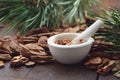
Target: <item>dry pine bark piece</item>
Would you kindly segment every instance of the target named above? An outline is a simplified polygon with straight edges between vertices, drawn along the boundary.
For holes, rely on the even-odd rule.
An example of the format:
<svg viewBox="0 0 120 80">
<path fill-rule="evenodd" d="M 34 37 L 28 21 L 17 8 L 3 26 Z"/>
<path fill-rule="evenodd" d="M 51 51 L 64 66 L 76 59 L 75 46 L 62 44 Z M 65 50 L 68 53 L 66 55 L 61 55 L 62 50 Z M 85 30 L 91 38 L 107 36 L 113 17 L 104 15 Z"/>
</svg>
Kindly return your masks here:
<svg viewBox="0 0 120 80">
<path fill-rule="evenodd" d="M 118 72 L 116 71 L 120 70 L 120 61 L 116 61 L 115 64 L 115 66 L 112 70 L 112 72 Z"/>
<path fill-rule="evenodd" d="M 100 65 L 102 63 L 102 59 L 99 57 L 95 57 L 88 60 L 88 61 L 83 64 L 88 68 L 93 69 L 97 69 L 98 65 Z"/>
<path fill-rule="evenodd" d="M 91 51 L 93 52 L 97 52 L 102 51 L 109 50 L 109 47 L 106 45 L 99 43 L 98 44 L 96 40 L 93 46 Z"/>
<path fill-rule="evenodd" d="M 120 54 L 113 54 L 112 53 L 111 58 L 115 60 L 119 60 L 120 58 Z"/>
<path fill-rule="evenodd" d="M 0 53 L 4 53 L 8 54 L 12 53 L 12 52 L 9 46 L 11 40 L 10 39 L 8 40 L 0 39 L 0 44 L 1 42 L 0 47 Z"/>
<path fill-rule="evenodd" d="M 0 68 L 3 68 L 4 66 L 4 62 L 2 61 L 0 61 Z"/>
<path fill-rule="evenodd" d="M 12 54 L 12 52 L 10 48 L 10 44 L 11 40 L 12 39 L 8 38 L 9 39 L 4 41 L 2 46 L 0 47 L 4 49 L 3 50 L 7 51 L 9 53 L 7 54 Z"/>
<path fill-rule="evenodd" d="M 48 33 L 49 31 L 46 27 L 42 27 L 42 28 L 35 29 L 31 31 L 28 32 L 27 31 L 25 35 L 28 36 L 34 35 L 42 33 Z"/>
<path fill-rule="evenodd" d="M 102 63 L 97 67 L 100 68 L 106 65 L 110 60 L 111 59 L 106 58 L 102 58 Z"/>
<path fill-rule="evenodd" d="M 46 36 L 41 36 L 38 41 L 38 45 L 44 48 L 44 49 L 48 49 L 48 46 L 47 41 L 48 37 Z"/>
<path fill-rule="evenodd" d="M 17 36 L 18 43 L 19 42 L 23 44 L 34 43 L 35 43 L 39 40 L 37 39 L 39 38 L 30 36 L 26 37 L 21 37 Z"/>
<path fill-rule="evenodd" d="M 35 65 L 35 62 L 31 61 L 29 61 L 25 63 L 26 68 L 27 67 L 31 67 Z"/>
<path fill-rule="evenodd" d="M 5 61 L 9 61 L 13 58 L 9 55 L 11 54 L 0 54 L 0 60 Z"/>
<path fill-rule="evenodd" d="M 14 42 L 13 41 L 9 36 L 8 40 L 4 40 L 2 43 L 2 45 L 0 45 L 0 53 L 3 53 L 12 55 L 14 53 L 11 48 L 11 46 L 14 46 L 14 44 L 10 44 Z M 15 50 L 18 50 L 16 47 Z"/>
<path fill-rule="evenodd" d="M 5 54 L 9 54 L 12 55 L 17 53 L 15 52 L 19 52 L 18 45 L 15 41 L 16 40 L 14 40 L 9 37 L 3 41 L 2 44 L 1 46 L 0 44 L 0 53 Z"/>
<path fill-rule="evenodd" d="M 46 51 L 41 47 L 36 44 L 35 44 L 29 43 L 31 44 L 25 44 L 27 45 L 20 44 L 20 48 L 21 46 L 20 50 L 20 54 L 26 57 L 31 57 L 33 55 L 38 55 L 36 56 L 43 55 L 48 55 L 44 52 Z"/>
<path fill-rule="evenodd" d="M 60 33 L 61 32 L 50 32 L 48 33 L 43 33 L 34 35 L 30 35 L 33 37 L 40 38 L 41 36 L 45 36 L 49 37 Z"/>
<path fill-rule="evenodd" d="M 72 32 L 76 33 L 76 32 L 80 31 L 80 27 L 78 26 L 74 27 L 73 28 L 71 27 L 70 27 L 64 30 L 64 32 Z"/>
<path fill-rule="evenodd" d="M 107 62 L 107 64 L 98 68 L 97 73 L 104 75 L 110 72 L 114 67 L 114 65 L 115 61 L 113 60 L 111 60 Z"/>
<path fill-rule="evenodd" d="M 91 59 L 86 62 L 85 65 L 97 65 L 101 64 L 102 60 L 100 57 L 95 57 Z"/>
<path fill-rule="evenodd" d="M 1 47 L 0 48 L 0 53 L 5 54 L 10 54 L 9 50 L 5 49 L 7 48 Z"/>
<path fill-rule="evenodd" d="M 31 60 L 37 63 L 41 64 L 46 63 L 50 63 L 54 61 L 53 57 L 51 56 L 31 56 Z"/>
<path fill-rule="evenodd" d="M 92 51 L 88 54 L 90 54 L 89 57 L 101 57 L 106 58 L 110 58 L 110 55 L 106 54 L 102 51 Z"/>
<path fill-rule="evenodd" d="M 63 30 L 63 32 L 71 32 L 76 33 L 77 32 L 84 31 L 86 27 L 86 25 L 84 24 L 82 25 L 78 25 L 74 27 L 69 27 Z"/>
<path fill-rule="evenodd" d="M 24 58 L 21 54 L 20 56 L 17 56 L 12 59 L 10 63 L 10 66 L 13 67 L 19 67 L 23 65 L 27 62 L 29 61 L 29 59 L 25 57 Z"/>
<path fill-rule="evenodd" d="M 9 45 L 10 45 L 10 50 L 11 48 L 12 54 L 10 55 L 15 56 L 20 55 L 19 52 L 20 52 L 19 45 L 18 41 L 14 40 L 12 40 Z"/>
<path fill-rule="evenodd" d="M 119 71 L 115 73 L 114 76 L 118 78 L 120 78 L 120 71 Z"/>
</svg>

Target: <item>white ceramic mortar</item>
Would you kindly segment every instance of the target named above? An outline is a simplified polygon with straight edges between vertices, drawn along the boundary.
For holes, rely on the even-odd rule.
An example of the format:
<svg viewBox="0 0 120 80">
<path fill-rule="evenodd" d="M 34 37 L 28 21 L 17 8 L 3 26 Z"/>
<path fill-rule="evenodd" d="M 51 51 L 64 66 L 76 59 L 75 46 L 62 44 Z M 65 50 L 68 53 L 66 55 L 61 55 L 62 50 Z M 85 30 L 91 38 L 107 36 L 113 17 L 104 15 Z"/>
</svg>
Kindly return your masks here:
<svg viewBox="0 0 120 80">
<path fill-rule="evenodd" d="M 49 38 L 47 42 L 48 42 L 48 45 L 51 53 L 54 58 L 59 62 L 65 64 L 73 64 L 78 63 L 84 59 L 87 55 L 90 50 L 92 45 L 94 41 L 94 39 L 92 38 L 90 38 L 85 42 L 81 44 L 71 45 L 59 45 L 55 43 L 57 40 L 61 40 L 65 39 L 72 40 L 81 33 L 63 33 L 61 34 L 55 35 Z"/>
</svg>

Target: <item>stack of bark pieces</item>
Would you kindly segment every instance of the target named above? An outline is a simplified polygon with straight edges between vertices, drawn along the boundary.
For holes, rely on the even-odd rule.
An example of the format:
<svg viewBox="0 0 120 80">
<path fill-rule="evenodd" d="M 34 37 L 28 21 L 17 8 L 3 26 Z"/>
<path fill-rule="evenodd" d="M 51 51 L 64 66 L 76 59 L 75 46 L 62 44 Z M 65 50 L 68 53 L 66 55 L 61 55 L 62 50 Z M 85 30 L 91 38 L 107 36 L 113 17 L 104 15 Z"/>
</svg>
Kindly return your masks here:
<svg viewBox="0 0 120 80">
<path fill-rule="evenodd" d="M 0 66 L 1 68 L 4 67 L 4 63 L 6 62 L 10 62 L 10 66 L 14 68 L 20 67 L 21 66 L 25 66 L 29 67 L 33 66 L 37 64 L 42 64 L 51 63 L 55 62 L 55 61 L 51 55 L 49 51 L 48 45 L 47 44 L 47 40 L 49 37 L 62 32 L 77 32 L 85 29 L 85 26 L 84 25 L 80 27 L 79 26 L 75 27 L 71 28 L 73 27 L 66 27 L 59 29 L 55 29 L 50 31 L 46 28 L 45 27 L 38 29 L 36 29 L 32 31 L 26 32 L 24 36 L 16 35 L 15 34 L 16 38 L 13 39 L 12 37 L 1 38 L 0 41 Z"/>
<path fill-rule="evenodd" d="M 49 63 L 54 61 L 52 57 L 49 52 L 49 50 L 47 44 L 47 38 L 57 33 L 52 32 L 50 32 L 45 28 L 41 28 L 43 29 L 39 29 L 29 32 L 30 33 L 26 35 L 21 37 L 21 36 L 16 35 L 16 37 L 17 38 L 13 39 L 10 37 L 5 38 L 1 39 L 0 40 L 0 67 L 4 67 L 4 62 L 9 61 L 10 61 L 10 66 L 13 67 L 19 67 L 24 65 L 28 67 L 33 66 L 37 63 L 41 64 L 45 63 Z"/>
<path fill-rule="evenodd" d="M 118 54 L 113 54 L 105 53 L 105 51 L 110 50 L 110 46 L 107 45 L 112 43 L 103 42 L 99 40 L 96 40 L 95 43 L 92 48 L 87 58 L 86 59 L 85 63 L 84 64 L 87 68 L 91 69 L 95 69 L 98 74 L 105 75 L 111 73 L 111 72 L 115 74 L 113 75 L 117 77 L 120 78 L 120 70 L 119 72 L 120 68 L 120 55 Z"/>
</svg>

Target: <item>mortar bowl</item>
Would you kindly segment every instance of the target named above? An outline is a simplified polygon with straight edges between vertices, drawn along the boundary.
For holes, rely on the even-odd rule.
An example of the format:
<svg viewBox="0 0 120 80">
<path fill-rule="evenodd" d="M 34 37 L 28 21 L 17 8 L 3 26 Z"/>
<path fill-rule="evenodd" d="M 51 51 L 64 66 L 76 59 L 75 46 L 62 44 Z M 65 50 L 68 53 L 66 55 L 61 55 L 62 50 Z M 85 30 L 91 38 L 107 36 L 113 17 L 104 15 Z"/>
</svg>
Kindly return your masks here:
<svg viewBox="0 0 120 80">
<path fill-rule="evenodd" d="M 62 33 L 60 34 L 59 34 L 52 36 L 47 40 L 49 49 L 54 59 L 59 62 L 65 64 L 75 64 L 80 62 L 86 57 L 89 52 L 94 41 L 94 39 L 90 37 L 87 41 L 80 44 L 72 45 L 61 45 L 54 43 L 58 40 L 66 39 L 71 40 L 72 40 L 81 33 Z"/>
</svg>

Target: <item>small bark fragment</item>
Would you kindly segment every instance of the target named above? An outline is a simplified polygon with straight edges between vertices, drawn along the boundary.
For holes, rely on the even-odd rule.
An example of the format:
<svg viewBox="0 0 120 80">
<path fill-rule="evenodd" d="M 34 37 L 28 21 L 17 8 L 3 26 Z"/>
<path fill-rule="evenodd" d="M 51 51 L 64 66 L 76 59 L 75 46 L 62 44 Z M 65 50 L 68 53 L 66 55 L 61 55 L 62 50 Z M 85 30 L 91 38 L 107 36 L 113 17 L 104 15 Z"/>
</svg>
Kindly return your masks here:
<svg viewBox="0 0 120 80">
<path fill-rule="evenodd" d="M 0 68 L 3 68 L 4 66 L 4 62 L 2 61 L 0 61 Z"/>
<path fill-rule="evenodd" d="M 115 66 L 112 70 L 112 72 L 116 72 L 120 70 L 120 61 L 116 61 L 115 64 Z"/>
<path fill-rule="evenodd" d="M 97 57 L 93 58 L 86 62 L 85 65 L 97 65 L 101 64 L 102 60 L 100 57 Z"/>
<path fill-rule="evenodd" d="M 108 73 L 113 69 L 115 61 L 114 60 L 110 60 L 105 66 L 98 68 L 97 73 L 104 75 Z"/>
<path fill-rule="evenodd" d="M 108 54 L 106 54 L 102 51 L 96 51 L 92 52 L 92 51 L 88 54 L 90 54 L 89 57 L 99 57 L 106 58 L 110 58 L 110 55 Z"/>
<path fill-rule="evenodd" d="M 8 38 L 0 39 L 0 44 L 1 42 L 0 47 L 0 53 L 2 53 L 5 54 L 3 53 L 8 54 L 12 54 L 12 52 L 10 48 L 10 44 L 11 40 L 9 36 Z"/>
<path fill-rule="evenodd" d="M 48 54 L 44 52 L 46 51 L 41 47 L 34 43 L 35 44 L 29 43 L 31 44 L 25 44 L 27 45 L 20 44 L 20 48 L 21 46 L 20 50 L 20 54 L 26 57 L 31 57 L 33 55 L 38 55 L 36 56 L 42 55 L 46 55 Z"/>
<path fill-rule="evenodd" d="M 99 66 L 98 64 L 98 69 L 106 65 L 107 65 L 110 60 L 111 59 L 106 58 L 102 58 L 102 62 Z"/>
<path fill-rule="evenodd" d="M 35 62 L 31 61 L 29 61 L 26 63 L 25 64 L 26 67 L 30 67 L 35 66 Z"/>
<path fill-rule="evenodd" d="M 9 50 L 5 49 L 7 48 L 0 47 L 0 53 L 5 54 L 10 54 Z"/>
<path fill-rule="evenodd" d="M 11 37 L 10 39 L 10 37 L 6 40 L 5 41 L 3 44 L 2 48 L 6 51 L 9 53 L 7 54 L 12 54 L 12 52 L 10 48 Z"/>
<path fill-rule="evenodd" d="M 120 55 L 118 54 L 112 54 L 111 57 L 112 59 L 116 60 L 120 59 Z"/>
<path fill-rule="evenodd" d="M 33 37 L 40 38 L 41 36 L 45 36 L 49 37 L 60 33 L 61 32 L 50 32 L 48 33 L 43 33 L 34 35 L 30 35 Z"/>
<path fill-rule="evenodd" d="M 10 43 L 10 48 L 12 52 L 12 54 L 10 55 L 15 56 L 20 55 L 19 52 L 20 52 L 19 45 L 18 41 L 14 40 L 13 39 Z"/>
<path fill-rule="evenodd" d="M 21 54 L 20 56 L 17 56 L 12 59 L 10 63 L 10 66 L 13 67 L 19 67 L 23 65 L 27 62 L 29 61 L 29 59 L 25 57 L 24 58 Z"/>
<path fill-rule="evenodd" d="M 35 29 L 34 30 L 26 32 L 26 34 L 24 35 L 29 36 L 34 35 L 42 33 L 48 33 L 50 31 L 45 27 L 41 28 Z"/>
<path fill-rule="evenodd" d="M 19 37 L 18 35 L 17 39 L 19 43 L 25 44 L 32 43 L 36 43 L 38 40 L 38 38 L 30 36 L 28 37 Z"/>
<path fill-rule="evenodd" d="M 38 41 L 38 45 L 42 47 L 43 47 L 43 48 L 48 50 L 48 46 L 47 41 L 48 37 L 46 36 L 41 36 Z"/>
<path fill-rule="evenodd" d="M 54 58 L 51 56 L 31 56 L 31 60 L 48 60 Z"/>
<path fill-rule="evenodd" d="M 50 63 L 54 61 L 53 57 L 51 56 L 31 56 L 31 60 L 37 63 L 41 64 L 46 63 Z"/>
<path fill-rule="evenodd" d="M 115 73 L 114 76 L 118 78 L 120 78 L 120 71 L 119 71 Z"/>
<path fill-rule="evenodd" d="M 9 46 L 9 44 L 11 40 L 0 39 L 0 53 L 5 53 L 9 54 L 11 52 Z"/>
<path fill-rule="evenodd" d="M 11 54 L 0 54 L 0 60 L 5 61 L 9 61 L 13 58 L 9 55 Z"/>
<path fill-rule="evenodd" d="M 97 45 L 96 40 L 95 43 L 92 48 L 91 52 L 98 52 L 102 51 L 109 50 L 109 47 L 105 45 L 101 44 L 98 43 Z"/>
<path fill-rule="evenodd" d="M 80 27 L 78 26 L 75 27 L 71 28 L 73 27 L 68 27 L 68 28 L 63 31 L 65 32 L 71 32 L 75 33 L 79 31 L 80 31 Z"/>
<path fill-rule="evenodd" d="M 102 59 L 99 57 L 95 57 L 88 60 L 88 61 L 83 64 L 88 68 L 93 69 L 97 69 L 98 65 L 102 63 Z"/>
</svg>

